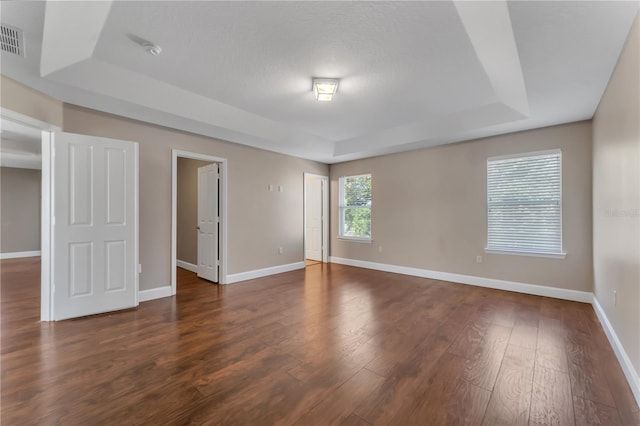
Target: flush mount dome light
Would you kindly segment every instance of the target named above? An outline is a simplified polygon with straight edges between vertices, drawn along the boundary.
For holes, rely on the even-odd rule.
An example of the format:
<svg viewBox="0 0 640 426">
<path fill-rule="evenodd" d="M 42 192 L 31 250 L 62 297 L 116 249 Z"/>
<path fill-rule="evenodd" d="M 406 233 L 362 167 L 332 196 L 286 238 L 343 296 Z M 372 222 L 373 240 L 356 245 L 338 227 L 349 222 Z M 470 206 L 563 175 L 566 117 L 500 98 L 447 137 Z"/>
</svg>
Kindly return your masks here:
<svg viewBox="0 0 640 426">
<path fill-rule="evenodd" d="M 318 78 L 313 78 L 313 90 L 315 97 L 317 101 L 331 101 L 338 88 L 338 79 Z"/>
</svg>

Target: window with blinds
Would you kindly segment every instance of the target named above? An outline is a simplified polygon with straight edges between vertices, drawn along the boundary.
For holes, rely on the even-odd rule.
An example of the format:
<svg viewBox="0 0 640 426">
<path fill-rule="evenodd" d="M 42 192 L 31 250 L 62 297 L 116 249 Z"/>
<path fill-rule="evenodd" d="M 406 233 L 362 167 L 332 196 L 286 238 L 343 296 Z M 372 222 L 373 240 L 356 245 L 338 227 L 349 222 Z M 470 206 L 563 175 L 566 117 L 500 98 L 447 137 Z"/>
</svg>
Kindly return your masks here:
<svg viewBox="0 0 640 426">
<path fill-rule="evenodd" d="M 487 251 L 506 252 L 537 255 L 564 256 L 562 249 L 562 227 L 561 150 L 555 150 L 504 157 L 495 157 L 487 159 L 487 186 L 488 232 Z"/>
<path fill-rule="evenodd" d="M 364 174 L 364 175 L 341 177 L 339 180 L 339 236 L 343 238 L 371 241 L 371 209 L 372 203 L 371 194 L 372 190 L 371 179 L 371 174 Z"/>
</svg>

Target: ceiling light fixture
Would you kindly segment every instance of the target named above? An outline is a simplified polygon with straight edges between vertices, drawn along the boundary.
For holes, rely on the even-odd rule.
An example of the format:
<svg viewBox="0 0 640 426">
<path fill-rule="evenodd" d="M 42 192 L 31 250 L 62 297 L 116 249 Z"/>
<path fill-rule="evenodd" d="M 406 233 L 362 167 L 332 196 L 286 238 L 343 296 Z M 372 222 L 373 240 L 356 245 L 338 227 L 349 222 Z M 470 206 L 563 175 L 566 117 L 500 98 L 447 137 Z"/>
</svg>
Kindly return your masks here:
<svg viewBox="0 0 640 426">
<path fill-rule="evenodd" d="M 319 78 L 313 78 L 313 90 L 315 97 L 317 101 L 331 101 L 338 88 L 339 79 Z"/>
<path fill-rule="evenodd" d="M 144 49 L 145 47 L 146 52 L 154 56 L 158 56 L 162 52 L 162 48 L 159 46 L 153 43 L 149 42 L 145 42 L 143 45 Z"/>
</svg>

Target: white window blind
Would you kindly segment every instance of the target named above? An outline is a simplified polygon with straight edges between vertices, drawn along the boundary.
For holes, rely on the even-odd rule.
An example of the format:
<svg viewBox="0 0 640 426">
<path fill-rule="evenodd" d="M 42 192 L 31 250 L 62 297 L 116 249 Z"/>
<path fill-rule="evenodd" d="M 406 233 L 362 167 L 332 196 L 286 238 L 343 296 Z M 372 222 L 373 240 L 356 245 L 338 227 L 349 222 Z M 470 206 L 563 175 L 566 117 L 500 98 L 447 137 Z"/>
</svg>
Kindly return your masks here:
<svg viewBox="0 0 640 426">
<path fill-rule="evenodd" d="M 496 251 L 546 255 L 562 255 L 562 229 L 561 210 L 562 206 L 561 177 L 561 154 L 560 150 L 523 154 L 517 156 L 489 158 L 487 162 L 488 251 Z"/>
<path fill-rule="evenodd" d="M 372 190 L 371 179 L 371 174 L 354 176 L 341 177 L 339 181 L 339 236 L 345 238 L 364 240 L 370 241 L 371 237 L 371 209 L 372 203 L 371 194 Z"/>
</svg>

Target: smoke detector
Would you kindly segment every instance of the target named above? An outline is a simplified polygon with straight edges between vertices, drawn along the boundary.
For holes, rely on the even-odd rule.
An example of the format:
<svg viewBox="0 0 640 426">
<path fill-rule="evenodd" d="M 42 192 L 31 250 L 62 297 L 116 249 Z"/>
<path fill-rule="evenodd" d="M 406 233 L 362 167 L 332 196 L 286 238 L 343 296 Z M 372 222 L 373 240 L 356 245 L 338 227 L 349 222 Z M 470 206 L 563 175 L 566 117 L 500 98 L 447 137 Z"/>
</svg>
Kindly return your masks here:
<svg viewBox="0 0 640 426">
<path fill-rule="evenodd" d="M 157 56 L 162 52 L 162 48 L 160 46 L 150 42 L 146 42 L 141 45 L 145 48 L 146 52 L 150 54 L 150 55 Z"/>
<path fill-rule="evenodd" d="M 13 54 L 24 57 L 24 43 L 23 30 L 6 24 L 0 24 L 0 50 L 8 53 Z"/>
</svg>

